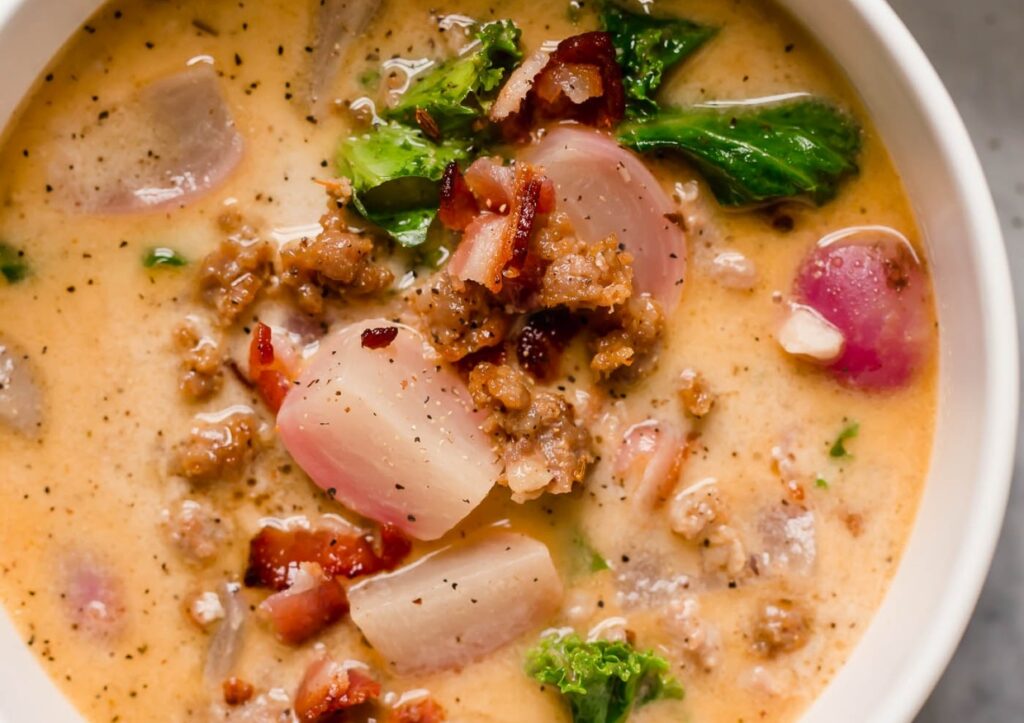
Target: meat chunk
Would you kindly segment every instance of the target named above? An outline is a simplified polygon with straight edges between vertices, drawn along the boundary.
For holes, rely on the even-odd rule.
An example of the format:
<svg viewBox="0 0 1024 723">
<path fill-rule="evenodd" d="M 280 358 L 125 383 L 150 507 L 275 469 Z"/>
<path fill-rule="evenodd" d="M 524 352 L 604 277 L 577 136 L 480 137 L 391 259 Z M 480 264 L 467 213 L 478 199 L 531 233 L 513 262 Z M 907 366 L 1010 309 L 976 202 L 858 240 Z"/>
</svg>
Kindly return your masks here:
<svg viewBox="0 0 1024 723">
<path fill-rule="evenodd" d="M 664 315 L 660 304 L 648 294 L 631 296 L 622 307 L 597 318 L 595 325 L 600 334 L 593 344 L 594 355 L 591 361 L 591 368 L 601 376 L 607 378 L 620 370 L 631 368 L 638 374 L 646 371 L 645 366 L 637 364 L 638 360 L 651 361 L 651 356 L 661 338 L 665 323 Z"/>
<path fill-rule="evenodd" d="M 269 624 L 278 640 L 289 645 L 297 645 L 313 637 L 325 628 L 341 619 L 349 610 L 347 595 L 339 580 L 325 575 L 323 569 L 317 563 L 303 563 L 290 571 L 290 587 L 286 590 L 273 594 L 261 603 L 257 610 L 259 616 Z"/>
<path fill-rule="evenodd" d="M 171 472 L 195 482 L 206 483 L 226 478 L 237 477 L 258 449 L 260 442 L 258 435 L 260 424 L 255 415 L 249 410 L 232 408 L 226 414 L 210 415 L 198 415 L 188 437 L 176 446 L 170 466 Z"/>
<path fill-rule="evenodd" d="M 230 706 L 236 706 L 244 704 L 251 699 L 254 693 L 254 687 L 249 683 L 234 676 L 224 680 L 222 686 L 225 703 Z"/>
<path fill-rule="evenodd" d="M 780 599 L 764 603 L 756 613 L 751 632 L 753 650 L 762 656 L 772 658 L 780 654 L 792 652 L 801 648 L 807 643 L 811 633 L 811 616 L 804 608 L 793 601 L 785 599 Z"/>
<path fill-rule="evenodd" d="M 230 527 L 210 505 L 192 500 L 184 500 L 173 508 L 165 509 L 162 514 L 162 521 L 171 541 L 184 558 L 193 562 L 206 562 L 214 558 L 230 534 Z"/>
<path fill-rule="evenodd" d="M 702 569 L 708 574 L 724 576 L 730 580 L 734 580 L 742 576 L 748 568 L 748 557 L 741 537 L 738 531 L 729 525 L 717 525 L 712 527 L 705 538 L 701 551 Z"/>
<path fill-rule="evenodd" d="M 538 300 L 541 305 L 548 308 L 562 306 L 573 310 L 588 309 L 613 308 L 626 302 L 632 294 L 632 255 L 620 249 L 615 236 L 609 236 L 599 243 L 587 244 L 575 238 L 566 239 L 555 247 L 547 249 L 552 259 L 542 279 Z"/>
<path fill-rule="evenodd" d="M 248 566 L 245 575 L 245 585 L 252 587 L 268 587 L 278 591 L 286 589 L 291 583 L 289 577 L 292 568 L 301 563 L 316 563 L 328 577 L 341 576 L 352 578 L 393 569 L 410 553 L 412 543 L 399 530 L 387 524 L 381 528 L 378 541 L 374 534 L 332 525 L 309 529 L 302 526 L 277 526 L 267 525 L 250 542 Z"/>
<path fill-rule="evenodd" d="M 433 344 L 444 358 L 450 362 L 458 361 L 470 354 L 502 343 L 509 332 L 510 321 L 495 298 L 483 287 L 471 281 L 455 282 L 447 272 L 441 272 L 433 277 L 429 285 L 418 288 L 408 296 L 411 306 L 419 315 Z"/>
<path fill-rule="evenodd" d="M 349 667 L 326 657 L 313 662 L 307 670 L 295 695 L 294 710 L 298 719 L 304 723 L 313 723 L 327 720 L 328 716 L 377 698 L 382 687 L 359 668 Z"/>
<path fill-rule="evenodd" d="M 512 367 L 485 362 L 476 366 L 470 374 L 469 385 L 474 401 L 479 407 L 492 410 L 483 427 L 498 441 L 505 466 L 502 480 L 512 491 L 514 500 L 520 502 L 535 498 L 546 491 L 556 494 L 569 492 L 574 483 L 582 481 L 590 464 L 594 461 L 590 433 L 576 423 L 574 410 L 561 395 L 536 388 L 524 373 Z"/>
<path fill-rule="evenodd" d="M 270 278 L 273 270 L 274 249 L 270 243 L 262 240 L 255 240 L 236 235 L 221 242 L 219 246 L 202 261 L 198 275 L 200 293 L 203 300 L 215 310 L 221 324 L 228 325 L 234 322 L 255 300 Z"/>
<path fill-rule="evenodd" d="M 724 505 L 718 489 L 713 480 L 710 478 L 702 483 L 700 482 L 681 492 L 674 497 L 669 508 L 670 523 L 672 530 L 687 540 L 693 541 L 706 534 L 713 523 L 720 522 L 724 514 Z"/>
<path fill-rule="evenodd" d="M 416 700 L 408 701 L 397 706 L 392 716 L 386 720 L 390 723 L 442 723 L 447 720 L 445 709 L 433 697 L 427 696 Z"/>
<path fill-rule="evenodd" d="M 345 209 L 344 190 L 332 193 L 327 211 L 319 220 L 323 231 L 313 239 L 304 238 L 285 247 L 281 252 L 282 284 L 294 291 L 298 304 L 306 313 L 322 314 L 325 297 L 331 294 L 349 296 L 368 296 L 384 289 L 391 285 L 395 275 L 386 267 L 377 263 L 373 238 L 369 235 L 350 231 Z"/>
<path fill-rule="evenodd" d="M 662 626 L 676 644 L 677 648 L 707 673 L 717 667 L 721 659 L 721 637 L 717 629 L 700 616 L 700 604 L 694 596 L 684 596 L 672 600 L 662 611 Z"/>
<path fill-rule="evenodd" d="M 219 391 L 223 383 L 223 357 L 218 341 L 212 336 L 205 333 L 197 319 L 189 318 L 174 329 L 174 343 L 181 356 L 179 383 L 179 389 L 185 398 L 192 401 L 199 401 L 207 399 Z"/>
<path fill-rule="evenodd" d="M 678 390 L 680 399 L 687 414 L 695 418 L 699 419 L 709 414 L 713 407 L 715 401 L 715 397 L 702 373 L 689 368 L 683 371 L 679 377 Z"/>
</svg>

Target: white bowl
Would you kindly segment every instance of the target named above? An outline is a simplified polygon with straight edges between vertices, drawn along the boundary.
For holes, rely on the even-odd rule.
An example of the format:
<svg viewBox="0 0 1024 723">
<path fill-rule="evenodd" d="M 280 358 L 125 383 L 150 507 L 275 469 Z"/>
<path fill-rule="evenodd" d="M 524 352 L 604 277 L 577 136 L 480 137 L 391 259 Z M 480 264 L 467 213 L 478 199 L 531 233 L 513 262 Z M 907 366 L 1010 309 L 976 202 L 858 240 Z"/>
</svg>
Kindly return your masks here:
<svg viewBox="0 0 1024 723">
<path fill-rule="evenodd" d="M 805 720 L 825 723 L 910 722 L 945 668 L 970 617 L 989 565 L 1005 509 L 1012 468 L 1018 401 L 1018 360 L 1014 305 L 999 224 L 978 159 L 957 111 L 928 60 L 894 12 L 881 0 L 781 0 L 833 53 L 863 97 L 901 172 L 926 239 L 937 292 L 941 329 L 940 410 L 931 470 L 913 531 L 891 589 L 846 666 L 808 712 Z M 45 63 L 101 2 L 97 0 L 0 0 L 0 122 L 5 122 Z M 0 614 L 0 720 L 55 722 L 79 719 L 36 662 L 8 620 Z"/>
</svg>

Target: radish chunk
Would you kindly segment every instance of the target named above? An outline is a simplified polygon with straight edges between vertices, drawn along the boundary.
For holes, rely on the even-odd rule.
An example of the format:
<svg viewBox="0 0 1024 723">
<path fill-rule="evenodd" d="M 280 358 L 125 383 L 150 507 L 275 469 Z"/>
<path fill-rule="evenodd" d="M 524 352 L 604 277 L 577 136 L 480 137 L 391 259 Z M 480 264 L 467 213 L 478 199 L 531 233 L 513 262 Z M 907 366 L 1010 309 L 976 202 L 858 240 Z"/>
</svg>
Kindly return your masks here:
<svg viewBox="0 0 1024 723">
<path fill-rule="evenodd" d="M 812 308 L 800 305 L 794 305 L 778 333 L 778 340 L 783 349 L 791 355 L 815 362 L 831 362 L 837 359 L 842 352 L 845 341 L 842 332 Z"/>
<path fill-rule="evenodd" d="M 931 292 L 925 273 L 914 251 L 906 239 L 893 230 L 879 227 L 843 230 L 823 239 L 802 263 L 795 282 L 795 294 L 799 302 L 813 309 L 838 330 L 845 339 L 845 348 L 829 367 L 837 377 L 852 386 L 868 389 L 896 388 L 905 385 L 926 359 L 934 332 L 930 316 Z"/>
<path fill-rule="evenodd" d="M 480 430 L 482 415 L 474 411 L 467 389 L 453 371 L 438 365 L 428 344 L 414 329 L 382 319 L 371 319 L 342 329 L 327 336 L 284 401 L 276 421 L 285 447 L 314 482 L 343 504 L 368 518 L 394 526 L 417 539 L 435 540 L 456 525 L 484 499 L 500 473 L 489 437 Z M 397 337 L 383 349 L 364 348 L 361 337 L 365 329 L 398 328 Z"/>
<path fill-rule="evenodd" d="M 686 270 L 686 247 L 683 231 L 670 219 L 677 210 L 654 176 L 634 154 L 620 147 L 609 137 L 599 132 L 564 126 L 553 130 L 538 144 L 524 151 L 523 160 L 536 165 L 555 184 L 558 209 L 566 213 L 577 235 L 586 243 L 595 244 L 612 235 L 634 256 L 634 280 L 639 291 L 651 293 L 668 312 L 672 311 L 679 296 Z"/>
<path fill-rule="evenodd" d="M 352 619 L 372 646 L 401 673 L 426 672 L 459 667 L 485 656 L 533 628 L 542 625 L 561 605 L 562 586 L 546 546 L 528 537 L 510 532 L 495 532 L 443 550 L 395 572 L 370 579 L 349 589 Z"/>
</svg>

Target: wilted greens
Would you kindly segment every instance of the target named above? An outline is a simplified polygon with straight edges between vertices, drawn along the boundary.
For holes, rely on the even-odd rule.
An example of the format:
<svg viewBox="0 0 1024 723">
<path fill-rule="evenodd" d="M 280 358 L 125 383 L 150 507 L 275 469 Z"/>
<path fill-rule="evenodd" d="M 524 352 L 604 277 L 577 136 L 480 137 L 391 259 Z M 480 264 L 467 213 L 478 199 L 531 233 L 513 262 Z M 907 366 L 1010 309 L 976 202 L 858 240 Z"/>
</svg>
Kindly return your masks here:
<svg viewBox="0 0 1024 723">
<path fill-rule="evenodd" d="M 354 193 L 354 205 L 359 212 L 388 232 L 400 243 L 407 246 L 420 245 L 426 238 L 426 232 L 437 211 L 439 201 L 438 184 L 448 163 L 468 157 L 469 144 L 456 141 L 432 142 L 418 129 L 393 122 L 377 126 L 371 132 L 343 139 L 338 151 L 338 171 L 351 180 Z"/>
<path fill-rule="evenodd" d="M 143 257 L 143 264 L 145 268 L 150 268 L 162 266 L 173 267 L 180 267 L 188 264 L 187 259 L 178 252 L 172 248 L 166 247 L 155 247 L 148 250 Z"/>
<path fill-rule="evenodd" d="M 474 122 L 485 115 L 507 74 L 523 57 L 519 47 L 520 29 L 510 20 L 501 20 L 483 25 L 476 34 L 477 46 L 468 53 L 443 63 L 415 82 L 385 114 L 387 118 L 409 124 L 417 123 L 416 111 L 429 115 L 443 138 L 472 134 Z"/>
<path fill-rule="evenodd" d="M 797 198 L 807 198 L 820 205 L 835 197 L 841 180 L 858 171 L 857 159 L 861 146 L 861 129 L 852 116 L 821 100 L 804 98 L 796 100 L 762 105 L 668 109 L 649 117 L 626 123 L 617 131 L 620 142 L 638 151 L 672 150 L 683 154 L 702 172 L 720 203 L 734 206 Z"/>
<path fill-rule="evenodd" d="M 526 672 L 540 682 L 556 686 L 569 703 L 574 723 L 624 723 L 632 709 L 660 698 L 682 698 L 682 687 L 668 672 L 668 662 L 651 652 L 639 652 L 626 642 L 600 641 L 585 642 L 578 635 L 544 637 L 528 655 Z"/>
<path fill-rule="evenodd" d="M 30 268 L 23 252 L 15 248 L 4 242 L 0 241 L 0 273 L 8 283 L 13 284 L 24 280 L 30 273 Z"/>
<path fill-rule="evenodd" d="M 642 116 L 657 112 L 659 108 L 653 97 L 665 78 L 666 73 L 697 50 L 717 33 L 717 29 L 680 18 L 663 18 L 633 13 L 607 1 L 601 9 L 600 22 L 602 29 L 610 33 L 623 74 L 623 82 L 627 99 L 627 113 L 632 116 Z"/>
</svg>

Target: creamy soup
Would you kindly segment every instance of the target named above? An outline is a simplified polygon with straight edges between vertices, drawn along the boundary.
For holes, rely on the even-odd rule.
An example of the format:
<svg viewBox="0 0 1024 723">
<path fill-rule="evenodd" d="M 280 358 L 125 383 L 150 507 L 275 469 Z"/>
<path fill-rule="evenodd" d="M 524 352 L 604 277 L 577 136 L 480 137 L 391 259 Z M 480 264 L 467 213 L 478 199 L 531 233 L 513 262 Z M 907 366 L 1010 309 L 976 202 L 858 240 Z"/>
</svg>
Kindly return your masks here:
<svg viewBox="0 0 1024 723">
<path fill-rule="evenodd" d="M 887 151 L 841 72 L 795 20 L 760 0 L 665 0 L 620 8 L 581 2 L 122 0 L 100 9 L 53 61 L 7 130 L 0 160 L 0 597 L 28 647 L 89 721 L 768 721 L 796 719 L 840 669 L 879 604 L 899 561 L 926 474 L 936 408 L 936 328 L 923 242 Z"/>
</svg>

